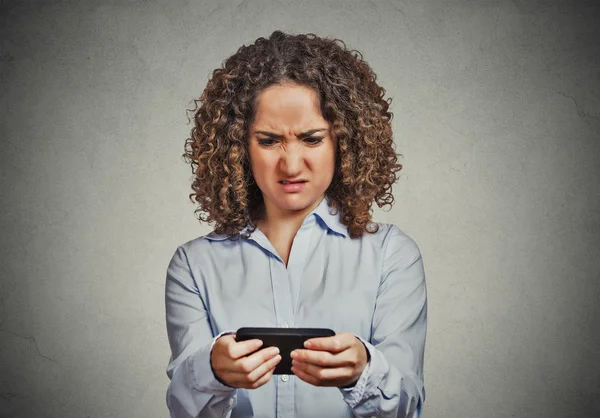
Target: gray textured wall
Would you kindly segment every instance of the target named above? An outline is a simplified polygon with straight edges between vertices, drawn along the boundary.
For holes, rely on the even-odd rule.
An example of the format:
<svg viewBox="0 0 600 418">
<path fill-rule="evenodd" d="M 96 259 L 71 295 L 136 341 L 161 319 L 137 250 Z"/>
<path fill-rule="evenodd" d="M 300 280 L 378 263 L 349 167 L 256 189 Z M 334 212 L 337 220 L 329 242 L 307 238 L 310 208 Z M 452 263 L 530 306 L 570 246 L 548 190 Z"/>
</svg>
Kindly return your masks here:
<svg viewBox="0 0 600 418">
<path fill-rule="evenodd" d="M 164 399 L 168 381 L 165 372 L 169 354 L 164 323 L 163 289 L 166 266 L 176 246 L 210 229 L 198 225 L 188 200 L 190 169 L 182 162 L 183 142 L 189 130 L 184 109 L 201 93 L 210 72 L 241 45 L 279 29 L 338 37 L 365 54 L 393 101 L 395 136 L 405 169 L 396 190 L 397 204 L 391 212 L 376 211 L 376 220 L 395 223 L 419 242 L 428 278 L 430 316 L 425 371 L 427 396 L 425 417 L 600 417 L 600 282 L 600 10 L 596 2 L 568 1 L 290 1 L 185 2 L 133 1 L 0 1 L 0 160 L 1 164 L 0 415 L 10 417 L 158 417 L 167 415 Z"/>
</svg>

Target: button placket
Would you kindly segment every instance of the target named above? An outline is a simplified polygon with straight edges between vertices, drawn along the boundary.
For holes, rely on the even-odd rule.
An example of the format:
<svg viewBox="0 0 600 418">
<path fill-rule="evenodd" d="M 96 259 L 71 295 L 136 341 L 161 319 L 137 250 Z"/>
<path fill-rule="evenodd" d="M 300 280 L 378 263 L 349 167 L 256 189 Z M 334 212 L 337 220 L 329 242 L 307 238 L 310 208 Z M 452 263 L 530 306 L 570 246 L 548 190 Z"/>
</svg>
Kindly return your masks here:
<svg viewBox="0 0 600 418">
<path fill-rule="evenodd" d="M 291 297 L 293 305 L 292 306 L 294 318 L 297 310 L 297 306 L 299 302 L 299 298 L 303 274 L 305 270 L 306 259 L 309 251 L 313 227 L 316 223 L 315 215 L 310 215 L 298 231 L 291 249 L 288 265 L 288 275 L 290 282 Z"/>
<path fill-rule="evenodd" d="M 284 327 L 293 326 L 294 322 L 290 286 L 288 272 L 284 264 L 281 259 L 271 256 L 270 263 L 274 302 L 276 313 L 276 323 Z M 293 403 L 294 395 L 294 386 L 288 383 L 290 375 L 282 375 L 276 381 L 277 390 L 276 413 L 278 417 L 294 417 Z"/>
<path fill-rule="evenodd" d="M 278 258 L 272 257 L 270 259 L 270 268 L 273 299 L 275 314 L 275 323 L 280 327 L 286 324 L 289 326 L 293 326 L 293 313 L 291 306 L 291 301 L 288 274 L 282 262 Z"/>
</svg>

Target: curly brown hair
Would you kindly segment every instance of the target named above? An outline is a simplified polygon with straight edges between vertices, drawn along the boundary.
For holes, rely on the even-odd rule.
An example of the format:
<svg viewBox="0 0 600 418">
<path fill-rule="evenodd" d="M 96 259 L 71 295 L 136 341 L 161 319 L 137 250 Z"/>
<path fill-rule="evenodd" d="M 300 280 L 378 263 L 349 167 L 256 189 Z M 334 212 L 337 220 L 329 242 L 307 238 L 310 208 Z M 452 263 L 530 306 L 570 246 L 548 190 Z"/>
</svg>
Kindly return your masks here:
<svg viewBox="0 0 600 418">
<path fill-rule="evenodd" d="M 225 61 L 222 67 L 214 70 L 200 98 L 193 101 L 196 108 L 187 110 L 193 114 L 194 126 L 185 142 L 184 160 L 192 166 L 193 180 L 190 200 L 199 204 L 195 212 L 200 222 L 215 223 L 214 231 L 237 239 L 246 225 L 253 232 L 264 205 L 262 195 L 251 174 L 248 149 L 248 132 L 253 120 L 257 94 L 272 85 L 290 82 L 314 88 L 320 98 L 320 109 L 323 116 L 331 125 L 332 132 L 337 140 L 335 174 L 326 192 L 331 207 L 337 212 L 341 212 L 341 222 L 346 226 L 351 237 L 360 237 L 365 232 L 374 233 L 379 227 L 371 221 L 371 206 L 374 201 L 380 208 L 395 203 L 391 190 L 402 167 L 397 160 L 391 125 L 393 114 L 388 110 L 392 99 L 384 100 L 385 90 L 376 83 L 377 76 L 358 51 L 348 49 L 343 41 L 318 37 L 313 33 L 292 35 L 276 30 L 268 38 L 260 37 L 251 45 L 243 45 Z"/>
</svg>

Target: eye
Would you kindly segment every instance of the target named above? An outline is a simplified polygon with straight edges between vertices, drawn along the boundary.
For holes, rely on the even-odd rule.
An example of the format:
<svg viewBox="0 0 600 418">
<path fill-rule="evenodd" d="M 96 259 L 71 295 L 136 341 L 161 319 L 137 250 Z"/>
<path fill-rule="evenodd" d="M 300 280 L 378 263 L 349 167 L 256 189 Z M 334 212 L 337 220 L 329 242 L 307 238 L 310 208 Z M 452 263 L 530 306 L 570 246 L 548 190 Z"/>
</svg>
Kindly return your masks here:
<svg viewBox="0 0 600 418">
<path fill-rule="evenodd" d="M 268 147 L 275 145 L 277 142 L 276 140 L 272 139 L 259 139 L 257 140 L 259 144 L 259 145 L 263 146 Z"/>
<path fill-rule="evenodd" d="M 323 142 L 323 137 L 308 137 L 303 140 L 310 145 L 315 145 L 319 144 Z"/>
</svg>

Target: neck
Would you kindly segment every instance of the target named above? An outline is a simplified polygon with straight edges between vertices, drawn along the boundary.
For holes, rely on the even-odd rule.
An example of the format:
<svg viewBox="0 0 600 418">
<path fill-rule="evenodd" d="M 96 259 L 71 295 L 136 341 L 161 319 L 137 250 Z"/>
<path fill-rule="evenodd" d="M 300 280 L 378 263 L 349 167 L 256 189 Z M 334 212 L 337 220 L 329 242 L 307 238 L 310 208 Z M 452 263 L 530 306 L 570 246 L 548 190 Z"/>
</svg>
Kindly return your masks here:
<svg viewBox="0 0 600 418">
<path fill-rule="evenodd" d="M 277 207 L 271 204 L 266 199 L 264 202 L 264 217 L 258 221 L 257 226 L 266 236 L 273 235 L 288 234 L 295 235 L 302 223 L 309 213 L 317 207 L 322 201 L 324 197 L 319 199 L 312 205 L 304 209 L 296 211 L 285 210 Z"/>
</svg>

